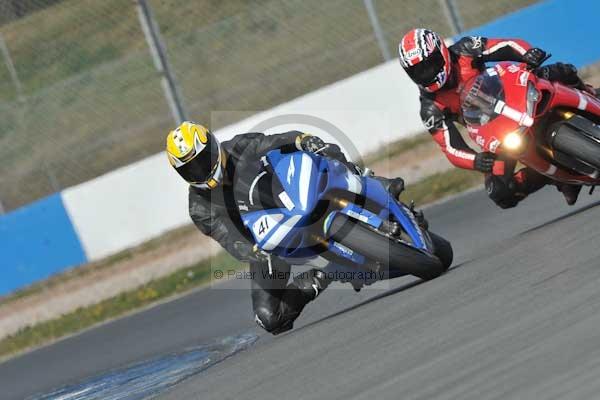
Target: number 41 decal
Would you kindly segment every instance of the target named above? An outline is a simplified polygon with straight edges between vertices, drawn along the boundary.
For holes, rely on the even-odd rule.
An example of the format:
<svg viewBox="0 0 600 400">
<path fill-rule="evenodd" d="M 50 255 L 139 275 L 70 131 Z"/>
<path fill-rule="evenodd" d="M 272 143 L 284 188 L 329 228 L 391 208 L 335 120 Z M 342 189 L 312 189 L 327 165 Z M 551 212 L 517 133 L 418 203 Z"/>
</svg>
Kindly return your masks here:
<svg viewBox="0 0 600 400">
<path fill-rule="evenodd" d="M 268 223 L 268 218 L 266 217 L 264 217 L 260 222 L 258 230 L 258 235 L 262 236 L 267 232 L 269 228 Z"/>
<path fill-rule="evenodd" d="M 276 227 L 279 222 L 283 219 L 283 214 L 268 214 L 262 216 L 257 220 L 253 223 L 252 229 L 253 233 L 258 241 L 261 241 L 270 231 Z"/>
</svg>

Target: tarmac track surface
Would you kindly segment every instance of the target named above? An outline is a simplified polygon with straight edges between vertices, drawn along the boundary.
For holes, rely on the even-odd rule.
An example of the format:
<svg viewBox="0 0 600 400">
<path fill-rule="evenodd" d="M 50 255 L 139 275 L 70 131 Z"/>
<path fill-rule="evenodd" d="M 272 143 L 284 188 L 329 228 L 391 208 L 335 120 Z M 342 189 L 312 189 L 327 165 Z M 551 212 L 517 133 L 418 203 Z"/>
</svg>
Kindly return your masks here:
<svg viewBox="0 0 600 400">
<path fill-rule="evenodd" d="M 600 208 L 585 194 L 577 207 L 567 207 L 557 190 L 549 188 L 532 196 L 514 210 L 500 210 L 479 190 L 427 209 L 432 230 L 452 240 L 455 251 L 455 268 L 438 279 L 423 283 L 407 277 L 391 281 L 388 288 L 365 290 L 359 293 L 331 288 L 306 308 L 293 331 L 275 338 L 263 333 L 253 346 L 184 381 L 159 397 L 167 399 L 279 399 L 283 398 L 398 399 L 591 399 L 600 391 L 600 265 Z M 239 333 L 258 332 L 252 325 L 249 296 L 245 291 L 207 289 L 108 324 L 0 364 L 0 398 L 19 399 L 128 364 Z"/>
</svg>

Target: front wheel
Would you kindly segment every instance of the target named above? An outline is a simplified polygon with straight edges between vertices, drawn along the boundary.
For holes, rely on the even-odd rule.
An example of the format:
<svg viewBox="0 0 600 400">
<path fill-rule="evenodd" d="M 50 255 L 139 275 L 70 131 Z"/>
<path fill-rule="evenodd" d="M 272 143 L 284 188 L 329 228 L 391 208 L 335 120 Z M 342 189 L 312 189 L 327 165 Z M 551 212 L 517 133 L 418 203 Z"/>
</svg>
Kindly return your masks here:
<svg viewBox="0 0 600 400">
<path fill-rule="evenodd" d="M 554 133 L 551 144 L 553 148 L 578 160 L 589 165 L 597 170 L 600 170 L 600 143 L 597 138 L 600 137 L 600 127 L 581 117 L 574 117 L 572 121 L 568 121 L 560 126 Z"/>
<path fill-rule="evenodd" d="M 451 244 L 447 240 L 436 234 L 432 232 L 428 232 L 432 240 L 434 249 L 434 253 L 440 260 L 442 264 L 446 270 L 451 266 L 453 259 L 453 250 Z"/>
<path fill-rule="evenodd" d="M 398 241 L 391 239 L 368 226 L 342 215 L 338 215 L 332 222 L 330 230 L 332 239 L 346 247 L 370 259 L 380 263 L 391 271 L 413 275 L 425 280 L 429 280 L 437 277 L 447 270 L 452 260 L 452 250 L 450 244 L 439 236 L 433 234 L 434 248 L 438 242 L 440 252 L 439 256 L 430 255 Z"/>
</svg>

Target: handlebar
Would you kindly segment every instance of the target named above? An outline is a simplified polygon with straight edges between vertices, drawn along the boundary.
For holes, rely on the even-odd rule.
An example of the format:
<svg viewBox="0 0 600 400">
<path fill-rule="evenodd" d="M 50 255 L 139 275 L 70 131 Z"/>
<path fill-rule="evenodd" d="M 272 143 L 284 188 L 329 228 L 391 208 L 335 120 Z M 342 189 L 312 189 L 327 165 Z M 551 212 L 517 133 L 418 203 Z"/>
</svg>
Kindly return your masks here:
<svg viewBox="0 0 600 400">
<path fill-rule="evenodd" d="M 527 69 L 528 70 L 530 71 L 535 69 L 539 67 L 550 58 L 552 57 L 552 55 L 551 53 L 547 53 L 546 55 L 540 62 L 537 67 L 532 66 L 528 66 Z"/>
</svg>

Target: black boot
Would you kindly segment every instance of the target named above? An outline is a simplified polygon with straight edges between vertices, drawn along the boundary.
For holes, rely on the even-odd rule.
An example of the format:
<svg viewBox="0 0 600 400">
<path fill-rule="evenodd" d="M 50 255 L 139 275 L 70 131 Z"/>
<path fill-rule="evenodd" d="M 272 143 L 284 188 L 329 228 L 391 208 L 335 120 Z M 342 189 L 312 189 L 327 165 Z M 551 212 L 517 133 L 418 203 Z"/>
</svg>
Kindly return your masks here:
<svg viewBox="0 0 600 400">
<path fill-rule="evenodd" d="M 414 210 L 413 213 L 417 222 L 420 226 L 422 229 L 427 230 L 429 229 L 429 224 L 427 219 L 426 219 L 422 210 Z"/>
<path fill-rule="evenodd" d="M 403 179 L 398 177 L 394 178 L 387 178 L 378 176 L 374 176 L 373 178 L 379 180 L 383 185 L 386 190 L 391 194 L 393 198 L 398 199 L 400 195 L 404 190 L 405 186 Z"/>
<path fill-rule="evenodd" d="M 568 205 L 570 205 L 570 206 L 575 204 L 577 200 L 582 187 L 581 185 L 572 185 L 565 184 L 558 186 L 559 191 L 561 191 Z"/>
<path fill-rule="evenodd" d="M 268 321 L 273 320 L 267 327 L 258 314 L 256 318 L 258 324 L 274 335 L 277 335 L 292 329 L 295 321 L 299 316 L 306 305 L 317 297 L 331 282 L 326 277 L 324 272 L 317 269 L 313 269 L 297 276 L 291 282 L 285 289 L 279 305 L 279 309 L 274 318 L 268 319 Z"/>
<path fill-rule="evenodd" d="M 388 190 L 394 199 L 399 199 L 400 194 L 404 191 L 405 187 L 404 180 L 401 178 L 397 177 L 392 179 L 391 178 Z"/>
<path fill-rule="evenodd" d="M 289 286 L 295 287 L 302 292 L 303 296 L 306 298 L 307 302 L 314 300 L 322 291 L 326 289 L 331 282 L 323 271 L 318 269 L 312 269 L 295 277 Z"/>
<path fill-rule="evenodd" d="M 325 273 L 320 270 L 313 269 L 297 276 L 283 289 L 276 296 L 272 296 L 270 292 L 266 290 L 256 290 L 253 294 L 253 303 L 255 314 L 255 320 L 258 325 L 267 331 L 275 335 L 291 330 L 294 326 L 294 322 L 299 316 L 306 305 L 313 300 L 329 285 L 330 281 L 325 277 Z"/>
</svg>

